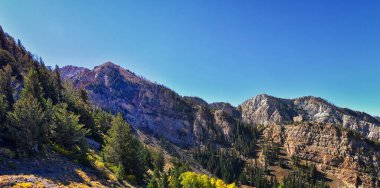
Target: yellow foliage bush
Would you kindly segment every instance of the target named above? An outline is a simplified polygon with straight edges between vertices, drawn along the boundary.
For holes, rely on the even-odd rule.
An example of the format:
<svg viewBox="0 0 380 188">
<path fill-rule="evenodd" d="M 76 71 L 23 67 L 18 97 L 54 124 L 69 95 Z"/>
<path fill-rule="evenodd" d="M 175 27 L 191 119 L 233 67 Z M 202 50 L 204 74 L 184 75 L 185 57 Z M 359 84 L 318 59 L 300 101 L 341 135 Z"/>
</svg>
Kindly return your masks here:
<svg viewBox="0 0 380 188">
<path fill-rule="evenodd" d="M 210 177 L 204 174 L 199 174 L 192 172 L 185 172 L 181 174 L 181 185 L 185 188 L 191 188 L 195 187 L 206 188 L 236 188 L 238 187 L 234 184 L 236 183 L 228 184 L 223 181 L 224 180 L 214 178 L 210 178 Z"/>
<path fill-rule="evenodd" d="M 102 161 L 98 160 L 96 160 L 95 163 L 96 168 L 99 170 L 104 170 L 105 169 L 105 165 Z"/>
<path fill-rule="evenodd" d="M 53 150 L 61 154 L 66 156 L 70 156 L 72 153 L 69 151 L 65 149 L 65 148 L 58 144 L 53 144 Z"/>
<path fill-rule="evenodd" d="M 78 175 L 87 183 L 90 183 L 91 182 L 91 178 L 85 173 L 87 172 L 85 172 L 80 169 L 75 169 L 75 171 L 77 174 Z"/>
<path fill-rule="evenodd" d="M 99 156 L 92 152 L 88 152 L 90 153 L 87 153 L 87 160 L 92 164 L 93 164 L 94 167 L 99 170 L 103 170 L 105 169 L 105 165 Z"/>
<path fill-rule="evenodd" d="M 19 182 L 21 183 L 17 183 L 17 184 L 12 187 L 14 188 L 29 188 L 33 187 L 33 183 L 27 182 Z"/>
</svg>

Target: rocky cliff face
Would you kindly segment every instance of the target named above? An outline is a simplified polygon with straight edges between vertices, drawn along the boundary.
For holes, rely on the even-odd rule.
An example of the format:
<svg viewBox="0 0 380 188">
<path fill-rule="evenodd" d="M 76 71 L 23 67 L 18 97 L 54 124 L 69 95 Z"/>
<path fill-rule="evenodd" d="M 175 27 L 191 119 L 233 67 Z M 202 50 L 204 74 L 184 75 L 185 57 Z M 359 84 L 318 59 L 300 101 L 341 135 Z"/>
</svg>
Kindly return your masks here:
<svg viewBox="0 0 380 188">
<path fill-rule="evenodd" d="M 294 99 L 285 99 L 277 98 L 267 95 L 258 95 L 246 101 L 240 106 L 243 121 L 256 124 L 262 124 L 266 125 L 271 124 L 284 124 L 294 122 L 308 122 L 331 123 L 347 129 L 353 130 L 374 141 L 380 141 L 380 121 L 377 119 L 365 113 L 337 107 L 323 99 L 311 96 Z"/>
<path fill-rule="evenodd" d="M 231 116 L 235 118 L 241 119 L 239 118 L 241 118 L 241 114 L 236 107 L 235 107 L 228 103 L 223 102 L 219 102 L 217 103 L 213 103 L 209 104 L 210 108 L 214 109 L 215 110 L 221 110 L 227 113 Z"/>
<path fill-rule="evenodd" d="M 222 128 L 229 129 L 229 125 L 221 119 L 221 115 L 210 108 L 206 102 L 199 98 L 195 97 L 182 97 L 173 91 L 164 86 L 153 83 L 139 76 L 112 63 L 109 62 L 96 67 L 92 70 L 70 66 L 61 68 L 61 74 L 63 78 L 72 80 L 75 86 L 87 90 L 90 98 L 92 102 L 102 108 L 115 113 L 121 112 L 132 125 L 135 128 L 151 134 L 163 137 L 176 144 L 185 147 L 199 144 L 206 139 L 212 140 L 214 136 L 223 132 Z M 229 114 L 223 114 L 225 117 Z"/>
<path fill-rule="evenodd" d="M 323 123 L 317 123 L 305 122 L 295 125 L 275 125 L 271 126 L 264 131 L 266 139 L 271 139 L 282 146 L 290 156 L 294 155 L 301 159 L 318 164 L 319 169 L 331 175 L 345 183 L 345 186 L 350 187 L 361 183 L 365 187 L 372 185 L 375 178 L 379 172 L 380 166 L 380 145 L 357 135 L 350 131 L 342 129 L 335 124 Z"/>
</svg>

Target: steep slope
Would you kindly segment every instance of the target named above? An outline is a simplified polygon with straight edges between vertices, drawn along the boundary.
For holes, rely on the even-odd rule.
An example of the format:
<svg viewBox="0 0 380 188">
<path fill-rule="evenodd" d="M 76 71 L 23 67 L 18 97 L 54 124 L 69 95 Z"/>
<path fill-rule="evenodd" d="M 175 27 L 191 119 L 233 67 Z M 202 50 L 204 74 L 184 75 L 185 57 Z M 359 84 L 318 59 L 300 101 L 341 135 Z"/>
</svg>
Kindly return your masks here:
<svg viewBox="0 0 380 188">
<path fill-rule="evenodd" d="M 136 129 L 155 135 L 163 137 L 176 144 L 185 147 L 199 144 L 204 140 L 210 139 L 216 135 L 222 132 L 221 128 L 217 128 L 215 118 L 221 117 L 219 115 L 214 117 L 214 111 L 209 108 L 207 103 L 199 98 L 191 97 L 182 97 L 173 91 L 163 86 L 151 82 L 141 77 L 110 62 L 109 62 L 96 67 L 92 70 L 71 66 L 61 68 L 61 74 L 63 78 L 72 80 L 76 87 L 86 89 L 93 103 L 105 109 L 114 113 L 121 112 Z M 224 121 L 217 121 L 222 123 L 222 127 L 226 127 Z"/>
<path fill-rule="evenodd" d="M 22 45 L 19 39 L 16 43 L 13 37 L 4 32 L 0 25 L 0 187 L 129 187 L 128 183 L 118 181 L 113 172 L 100 161 L 100 157 L 91 144 L 87 145 L 86 141 L 96 143 L 93 139 L 97 134 L 102 142 L 100 135 L 104 135 L 94 121 L 95 112 L 82 93 L 72 88 L 65 88 L 62 84 L 58 69 L 53 70 L 45 65 L 41 58 L 37 58 Z M 100 117 L 99 119 L 107 121 L 106 118 Z M 99 110 L 97 113 L 106 113 Z"/>
<path fill-rule="evenodd" d="M 333 177 L 343 182 L 345 186 L 350 187 L 361 184 L 365 187 L 374 184 L 371 182 L 376 182 L 380 167 L 380 145 L 354 134 L 350 131 L 344 129 L 340 129 L 337 125 L 326 123 L 316 123 L 304 122 L 296 125 L 290 124 L 281 126 L 275 125 L 268 127 L 264 132 L 265 139 L 273 141 L 281 146 L 289 156 L 295 156 L 303 160 L 317 164 L 318 168 L 328 176 Z"/>
<path fill-rule="evenodd" d="M 302 122 L 304 121 L 309 122 L 328 123 L 335 124 L 343 128 L 353 130 L 374 141 L 380 141 L 380 121 L 377 119 L 365 113 L 337 107 L 323 99 L 310 96 L 293 99 L 283 99 L 274 97 L 267 95 L 258 95 L 246 101 L 238 107 L 242 110 L 242 117 L 243 121 L 258 124 L 262 124 L 266 125 L 271 124 L 284 124 L 292 122 Z"/>
</svg>

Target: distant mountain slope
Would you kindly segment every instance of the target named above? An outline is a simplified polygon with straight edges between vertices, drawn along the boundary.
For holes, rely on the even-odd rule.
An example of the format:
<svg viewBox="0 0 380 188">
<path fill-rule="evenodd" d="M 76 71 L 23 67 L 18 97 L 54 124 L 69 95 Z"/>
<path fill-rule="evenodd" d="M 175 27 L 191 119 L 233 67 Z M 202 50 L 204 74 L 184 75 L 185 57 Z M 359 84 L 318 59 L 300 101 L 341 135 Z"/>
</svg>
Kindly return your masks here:
<svg viewBox="0 0 380 188">
<path fill-rule="evenodd" d="M 242 113 L 242 119 L 247 122 L 258 124 L 284 124 L 294 122 L 308 121 L 322 123 L 329 123 L 336 124 L 344 128 L 354 130 L 371 140 L 380 141 L 380 124 L 379 120 L 365 113 L 359 112 L 344 108 L 339 108 L 323 99 L 316 97 L 308 96 L 295 99 L 282 99 L 263 94 L 254 97 L 246 101 L 241 105 L 239 107 Z"/>
<path fill-rule="evenodd" d="M 164 86 L 153 83 L 139 76 L 112 63 L 109 62 L 96 67 L 92 70 L 72 66 L 68 66 L 61 68 L 61 74 L 63 78 L 72 80 L 76 87 L 83 88 L 87 90 L 93 103 L 114 113 L 121 112 L 134 127 L 145 132 L 161 136 L 178 145 L 185 147 L 198 144 L 205 139 L 212 139 L 211 135 L 221 134 L 222 129 L 212 129 L 209 127 L 217 125 L 213 112 L 208 108 L 208 104 L 199 98 L 186 97 L 182 97 L 173 91 Z"/>
<path fill-rule="evenodd" d="M 283 124 L 296 122 L 309 121 L 323 123 L 331 123 L 336 124 L 344 128 L 353 130 L 374 141 L 380 141 L 380 120 L 365 113 L 337 107 L 323 99 L 317 97 L 309 96 L 292 99 L 282 99 L 264 94 L 255 96 L 236 107 L 226 103 L 216 103 L 208 104 L 203 100 L 197 97 L 181 97 L 175 92 L 164 86 L 153 83 L 125 69 L 110 62 L 101 65 L 96 67 L 92 70 L 73 66 L 68 66 L 61 68 L 61 73 L 63 78 L 72 80 L 76 87 L 80 87 L 85 89 L 89 92 L 91 100 L 100 107 L 107 109 L 113 112 L 122 112 L 133 125 L 140 129 L 156 134 L 164 136 L 173 142 L 182 145 L 190 145 L 200 141 L 201 129 L 208 129 L 209 121 L 213 124 L 217 124 L 212 114 L 216 111 L 223 111 L 227 115 L 231 117 L 248 123 L 268 125 L 271 124 Z M 211 114 L 204 114 L 200 115 L 199 107 L 201 107 Z M 226 126 L 218 127 L 225 130 Z"/>
</svg>

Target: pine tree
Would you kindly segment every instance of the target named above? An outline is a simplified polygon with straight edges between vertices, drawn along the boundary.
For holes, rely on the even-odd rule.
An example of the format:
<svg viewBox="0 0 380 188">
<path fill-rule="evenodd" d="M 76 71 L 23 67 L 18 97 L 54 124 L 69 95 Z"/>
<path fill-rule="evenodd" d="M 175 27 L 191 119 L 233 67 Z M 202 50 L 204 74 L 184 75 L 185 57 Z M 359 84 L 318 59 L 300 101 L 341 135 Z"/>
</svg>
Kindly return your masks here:
<svg viewBox="0 0 380 188">
<path fill-rule="evenodd" d="M 0 125 L 1 125 L 5 122 L 5 118 L 8 107 L 7 101 L 5 100 L 5 96 L 1 94 L 0 95 Z"/>
<path fill-rule="evenodd" d="M 7 38 L 6 40 L 6 35 L 1 26 L 0 27 L 0 48 L 3 49 L 7 50 L 8 49 Z"/>
<path fill-rule="evenodd" d="M 94 121 L 97 132 L 96 133 L 96 137 L 94 137 L 95 140 L 101 143 L 103 143 L 103 135 L 105 135 L 111 126 L 112 118 L 113 117 L 112 114 L 103 111 L 98 109 L 93 112 L 92 113 L 92 117 Z"/>
<path fill-rule="evenodd" d="M 116 170 L 116 173 L 115 173 L 118 180 L 124 180 L 125 176 L 126 176 L 124 167 L 120 162 Z"/>
<path fill-rule="evenodd" d="M 180 180 L 180 173 L 178 168 L 174 168 L 171 173 L 171 179 L 170 184 L 169 184 L 171 188 L 179 188 L 181 187 Z"/>
<path fill-rule="evenodd" d="M 6 122 L 6 114 L 8 107 L 8 105 L 5 99 L 5 96 L 1 94 L 0 95 L 0 139 L 1 137 L 5 137 L 7 136 L 6 133 L 5 120 Z"/>
<path fill-rule="evenodd" d="M 89 136 L 93 138 L 98 136 L 96 127 L 92 113 L 92 105 L 89 103 L 83 100 L 82 92 L 78 91 L 74 87 L 71 83 L 67 82 L 65 85 L 63 92 L 62 102 L 64 102 L 68 104 L 68 110 L 74 112 L 74 113 L 79 115 L 79 123 L 80 123 L 86 126 L 84 127 L 89 130 Z"/>
<path fill-rule="evenodd" d="M 42 94 L 42 87 L 40 81 L 39 83 L 39 79 L 37 71 L 33 69 L 31 69 L 28 73 L 24 80 L 24 85 L 23 89 L 21 93 L 21 97 L 25 97 L 29 95 L 33 96 L 34 98 L 38 99 L 39 102 L 43 104 L 45 103 L 45 101 Z"/>
<path fill-rule="evenodd" d="M 147 188 L 159 188 L 156 178 L 152 178 L 147 186 Z"/>
<path fill-rule="evenodd" d="M 7 127 L 16 146 L 20 153 L 28 153 L 38 152 L 40 147 L 39 144 L 39 137 L 41 136 L 42 128 L 45 122 L 44 121 L 45 115 L 43 110 L 38 100 L 33 96 L 24 92 L 24 95 L 14 104 L 13 111 L 8 112 L 7 116 L 8 122 Z"/>
<path fill-rule="evenodd" d="M 54 135 L 54 131 L 55 127 L 52 121 L 52 119 L 54 112 L 53 105 L 51 99 L 47 99 L 44 106 L 44 116 L 43 123 L 41 124 L 39 141 L 39 145 L 43 146 L 46 143 L 50 143 L 50 141 L 53 137 Z"/>
<path fill-rule="evenodd" d="M 59 68 L 56 64 L 53 74 L 53 81 L 54 93 L 56 97 L 56 101 L 52 101 L 56 103 L 63 101 L 62 100 L 62 96 L 63 98 L 62 94 L 63 86 L 60 73 L 59 70 Z"/>
<path fill-rule="evenodd" d="M 37 69 L 37 74 L 39 82 L 41 86 L 41 95 L 46 99 L 52 99 L 55 105 L 56 104 L 58 100 L 54 85 L 54 83 L 52 77 L 53 76 L 51 72 L 45 65 L 42 59 L 40 57 L 39 64 L 39 65 Z"/>
<path fill-rule="evenodd" d="M 6 102 L 7 100 L 8 108 L 6 109 L 10 110 L 14 102 L 13 93 L 12 81 L 13 81 L 12 73 L 12 69 L 10 65 L 6 65 L 3 69 L 0 69 L 0 94 L 4 95 Z"/>
<path fill-rule="evenodd" d="M 160 184 L 160 188 L 169 188 L 169 184 L 168 177 L 167 173 L 163 172 L 161 177 Z"/>
<path fill-rule="evenodd" d="M 54 138 L 55 141 L 60 144 L 68 148 L 71 148 L 75 146 L 82 146 L 83 141 L 85 137 L 88 132 L 84 127 L 84 125 L 79 123 L 79 115 L 77 115 L 67 110 L 67 104 L 65 103 L 61 103 L 59 104 L 58 104 L 53 107 L 53 111 L 52 120 L 55 128 L 56 134 Z"/>
<path fill-rule="evenodd" d="M 7 65 L 13 66 L 12 67 L 16 65 L 16 61 L 9 52 L 2 49 L 0 49 L 0 68 L 2 68 Z"/>
<path fill-rule="evenodd" d="M 163 172 L 165 163 L 164 159 L 164 155 L 161 149 L 159 152 L 155 154 L 154 159 L 154 168 L 158 170 L 159 172 Z"/>
<path fill-rule="evenodd" d="M 132 174 L 139 178 L 142 178 L 146 170 L 146 165 L 143 157 L 141 157 L 140 152 L 143 148 L 136 138 L 133 135 L 130 127 L 123 119 L 122 115 L 119 113 L 112 121 L 112 126 L 108 132 L 108 134 L 105 138 L 105 145 L 102 151 L 104 157 L 106 161 L 116 164 L 121 163 L 124 167 L 126 171 L 126 174 Z"/>
</svg>

